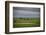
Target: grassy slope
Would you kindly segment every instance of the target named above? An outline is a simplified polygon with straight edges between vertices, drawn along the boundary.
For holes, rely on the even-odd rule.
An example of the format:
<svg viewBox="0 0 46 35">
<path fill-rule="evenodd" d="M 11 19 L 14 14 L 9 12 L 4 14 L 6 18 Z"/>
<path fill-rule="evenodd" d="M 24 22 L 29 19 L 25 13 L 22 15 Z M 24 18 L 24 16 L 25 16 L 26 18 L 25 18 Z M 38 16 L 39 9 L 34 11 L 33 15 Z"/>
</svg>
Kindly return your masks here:
<svg viewBox="0 0 46 35">
<path fill-rule="evenodd" d="M 16 27 L 36 27 L 40 26 L 40 21 L 39 20 L 41 19 L 37 18 L 16 18 L 16 21 L 14 17 L 14 21 L 13 25 L 14 29 Z"/>
</svg>

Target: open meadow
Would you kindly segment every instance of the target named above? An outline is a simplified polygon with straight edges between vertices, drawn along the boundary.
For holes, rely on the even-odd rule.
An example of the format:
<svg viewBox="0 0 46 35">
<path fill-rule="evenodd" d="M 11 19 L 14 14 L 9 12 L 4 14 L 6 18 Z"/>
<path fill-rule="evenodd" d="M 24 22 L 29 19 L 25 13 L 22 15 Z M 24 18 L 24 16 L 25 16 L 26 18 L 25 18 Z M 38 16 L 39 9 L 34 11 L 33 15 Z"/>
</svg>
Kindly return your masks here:
<svg viewBox="0 0 46 35">
<path fill-rule="evenodd" d="M 40 18 L 13 18 L 13 28 L 24 27 L 39 27 L 40 25 Z"/>
</svg>

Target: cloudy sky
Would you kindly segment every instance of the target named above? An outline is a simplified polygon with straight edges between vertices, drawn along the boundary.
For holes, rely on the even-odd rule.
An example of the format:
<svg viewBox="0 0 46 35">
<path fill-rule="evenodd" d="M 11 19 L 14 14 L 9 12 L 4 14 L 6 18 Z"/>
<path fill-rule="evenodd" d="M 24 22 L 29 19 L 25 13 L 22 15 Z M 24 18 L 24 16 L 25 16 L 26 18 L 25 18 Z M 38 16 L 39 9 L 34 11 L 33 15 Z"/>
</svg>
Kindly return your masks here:
<svg viewBox="0 0 46 35">
<path fill-rule="evenodd" d="M 36 18 L 40 17 L 39 13 L 40 15 L 40 8 L 35 8 L 23 7 L 13 7 L 13 17 L 17 17 L 20 18 L 18 17 L 27 18 L 25 17 L 29 18 L 36 17 Z"/>
</svg>

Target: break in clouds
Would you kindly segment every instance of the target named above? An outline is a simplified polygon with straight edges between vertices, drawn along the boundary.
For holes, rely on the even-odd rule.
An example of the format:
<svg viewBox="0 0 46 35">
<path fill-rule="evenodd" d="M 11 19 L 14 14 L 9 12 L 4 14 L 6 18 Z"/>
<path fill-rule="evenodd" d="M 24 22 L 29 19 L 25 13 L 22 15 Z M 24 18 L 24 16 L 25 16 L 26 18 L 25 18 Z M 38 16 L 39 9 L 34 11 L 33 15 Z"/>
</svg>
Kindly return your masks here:
<svg viewBox="0 0 46 35">
<path fill-rule="evenodd" d="M 21 18 L 19 17 L 26 18 L 39 18 L 40 16 L 40 8 L 35 8 L 23 7 L 13 7 L 13 17 Z"/>
</svg>

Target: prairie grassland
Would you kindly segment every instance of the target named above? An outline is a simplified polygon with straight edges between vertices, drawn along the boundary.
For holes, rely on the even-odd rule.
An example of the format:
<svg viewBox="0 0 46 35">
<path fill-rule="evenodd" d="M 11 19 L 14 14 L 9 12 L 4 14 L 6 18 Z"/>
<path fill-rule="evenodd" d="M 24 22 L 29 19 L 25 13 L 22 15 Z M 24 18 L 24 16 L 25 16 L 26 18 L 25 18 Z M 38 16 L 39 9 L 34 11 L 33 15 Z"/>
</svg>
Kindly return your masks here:
<svg viewBox="0 0 46 35">
<path fill-rule="evenodd" d="M 13 28 L 24 27 L 39 27 L 40 25 L 40 18 L 13 18 Z"/>
</svg>

